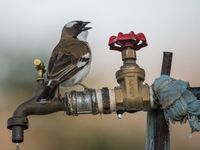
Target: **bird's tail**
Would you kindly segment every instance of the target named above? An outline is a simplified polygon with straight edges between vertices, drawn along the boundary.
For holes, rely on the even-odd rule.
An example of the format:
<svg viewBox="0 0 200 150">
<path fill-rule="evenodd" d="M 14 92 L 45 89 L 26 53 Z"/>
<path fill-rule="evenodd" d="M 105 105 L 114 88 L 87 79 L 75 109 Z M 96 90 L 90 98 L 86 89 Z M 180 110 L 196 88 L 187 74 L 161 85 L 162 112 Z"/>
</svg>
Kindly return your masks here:
<svg viewBox="0 0 200 150">
<path fill-rule="evenodd" d="M 59 84 L 58 83 L 57 81 L 53 80 L 49 80 L 45 86 L 44 89 L 41 94 L 38 98 L 37 100 L 40 101 L 49 101 L 50 100 L 55 96 L 56 90 L 57 89 Z"/>
</svg>

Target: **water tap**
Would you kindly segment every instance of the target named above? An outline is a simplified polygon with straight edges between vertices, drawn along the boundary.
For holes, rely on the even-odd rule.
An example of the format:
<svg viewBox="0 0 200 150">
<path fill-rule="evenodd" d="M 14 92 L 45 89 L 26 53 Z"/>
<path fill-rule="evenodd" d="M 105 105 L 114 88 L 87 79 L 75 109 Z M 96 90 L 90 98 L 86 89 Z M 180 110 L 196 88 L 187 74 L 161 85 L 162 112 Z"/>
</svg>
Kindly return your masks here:
<svg viewBox="0 0 200 150">
<path fill-rule="evenodd" d="M 111 50 L 115 50 L 121 52 L 122 56 L 123 64 L 120 68 L 121 69 L 116 72 L 116 77 L 117 81 L 119 84 L 119 86 L 115 87 L 116 108 L 117 112 L 134 112 L 142 110 L 144 111 L 149 109 L 150 107 L 150 89 L 148 85 L 142 82 L 145 80 L 145 71 L 137 65 L 136 60 L 136 51 L 137 51 L 146 46 L 147 46 L 147 42 L 145 37 L 143 33 L 141 33 L 135 34 L 132 30 L 130 33 L 126 34 L 121 33 L 121 32 L 116 36 L 111 36 L 109 40 L 109 45 Z M 122 113 L 118 113 L 118 118 L 122 118 Z"/>
</svg>

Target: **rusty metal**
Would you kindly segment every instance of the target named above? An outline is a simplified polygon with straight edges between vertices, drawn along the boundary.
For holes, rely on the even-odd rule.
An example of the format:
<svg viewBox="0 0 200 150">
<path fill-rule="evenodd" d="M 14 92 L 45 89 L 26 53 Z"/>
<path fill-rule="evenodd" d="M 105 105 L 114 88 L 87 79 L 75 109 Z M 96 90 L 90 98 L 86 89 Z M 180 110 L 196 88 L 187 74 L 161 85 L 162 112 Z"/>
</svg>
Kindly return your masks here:
<svg viewBox="0 0 200 150">
<path fill-rule="evenodd" d="M 114 95 L 114 91 L 109 89 L 106 87 L 103 88 L 99 90 L 91 89 L 90 89 L 83 91 L 73 91 L 65 93 L 65 100 L 67 108 L 67 114 L 72 115 L 88 114 L 92 114 L 94 115 L 103 113 L 104 114 L 111 114 L 111 113 L 116 111 L 116 104 Z"/>
</svg>

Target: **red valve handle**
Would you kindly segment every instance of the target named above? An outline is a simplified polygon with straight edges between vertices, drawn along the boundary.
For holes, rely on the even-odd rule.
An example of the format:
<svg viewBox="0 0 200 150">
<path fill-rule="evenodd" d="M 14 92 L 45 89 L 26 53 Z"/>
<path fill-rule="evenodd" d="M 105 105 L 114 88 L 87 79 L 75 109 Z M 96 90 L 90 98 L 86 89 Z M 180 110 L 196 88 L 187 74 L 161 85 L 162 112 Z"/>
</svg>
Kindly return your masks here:
<svg viewBox="0 0 200 150">
<path fill-rule="evenodd" d="M 121 51 L 128 47 L 132 48 L 137 51 L 138 50 L 148 45 L 144 34 L 142 33 L 135 34 L 132 30 L 130 33 L 126 34 L 124 34 L 121 32 L 118 33 L 118 36 L 112 36 L 109 38 L 109 42 L 108 44 L 110 48 L 110 50 L 114 50 Z"/>
</svg>

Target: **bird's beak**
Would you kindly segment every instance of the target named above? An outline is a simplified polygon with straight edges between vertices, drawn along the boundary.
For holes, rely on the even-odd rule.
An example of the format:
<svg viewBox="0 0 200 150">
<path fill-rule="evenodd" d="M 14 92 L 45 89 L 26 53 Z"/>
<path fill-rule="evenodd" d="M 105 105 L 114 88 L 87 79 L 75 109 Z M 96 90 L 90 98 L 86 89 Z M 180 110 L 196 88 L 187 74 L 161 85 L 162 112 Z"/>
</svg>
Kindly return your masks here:
<svg viewBox="0 0 200 150">
<path fill-rule="evenodd" d="M 81 31 L 85 31 L 91 29 L 93 28 L 91 27 L 87 27 L 85 26 L 91 22 L 83 22 L 82 25 Z"/>
</svg>

